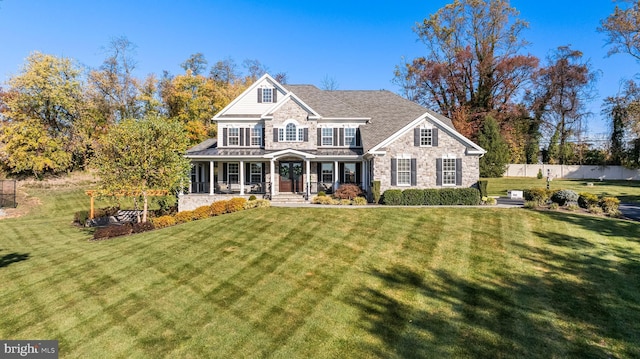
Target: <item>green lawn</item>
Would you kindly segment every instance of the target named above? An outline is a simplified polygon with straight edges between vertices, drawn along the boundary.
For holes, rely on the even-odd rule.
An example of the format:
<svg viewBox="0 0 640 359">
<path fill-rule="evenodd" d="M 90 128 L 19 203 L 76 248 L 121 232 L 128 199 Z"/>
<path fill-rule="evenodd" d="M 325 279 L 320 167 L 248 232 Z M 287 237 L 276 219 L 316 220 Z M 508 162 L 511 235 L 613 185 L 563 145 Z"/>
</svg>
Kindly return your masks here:
<svg viewBox="0 0 640 359">
<path fill-rule="evenodd" d="M 640 202 L 640 181 L 612 180 L 601 181 L 595 180 L 579 180 L 556 179 L 550 182 L 550 189 L 568 189 L 573 190 L 578 193 L 583 192 L 587 192 L 596 194 L 600 196 L 613 196 L 617 197 L 623 202 Z M 488 182 L 487 190 L 490 196 L 506 196 L 508 190 L 521 190 L 533 188 L 546 188 L 546 178 L 541 179 L 522 177 L 504 177 L 502 178 L 487 178 Z M 587 186 L 590 182 L 594 186 Z"/>
<path fill-rule="evenodd" d="M 94 243 L 87 241 L 91 233 L 70 226 L 73 211 L 87 207 L 87 198 L 81 190 L 32 190 L 32 194 L 41 197 L 43 204 L 24 218 L 0 220 L 0 339 L 58 339 L 61 357 L 96 358 L 176 357 L 384 358 L 628 358 L 640 356 L 640 225 L 632 222 L 556 212 L 539 212 L 522 209 L 473 208 L 369 208 L 347 209 L 313 208 L 267 208 L 235 213 L 144 234 Z"/>
</svg>

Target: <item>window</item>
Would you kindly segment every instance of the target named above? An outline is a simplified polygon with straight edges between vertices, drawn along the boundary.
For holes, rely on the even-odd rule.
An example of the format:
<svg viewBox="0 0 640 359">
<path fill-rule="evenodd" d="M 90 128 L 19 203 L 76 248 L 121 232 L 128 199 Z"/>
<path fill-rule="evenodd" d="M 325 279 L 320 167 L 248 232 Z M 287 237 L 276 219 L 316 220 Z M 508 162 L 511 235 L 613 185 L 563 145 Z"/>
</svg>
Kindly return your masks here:
<svg viewBox="0 0 640 359">
<path fill-rule="evenodd" d="M 239 163 L 228 163 L 227 166 L 228 172 L 227 170 L 228 178 L 228 180 L 227 178 L 229 184 L 235 184 L 239 183 Z"/>
<path fill-rule="evenodd" d="M 297 133 L 295 124 L 291 123 L 290 123 L 286 125 L 285 130 L 285 140 L 288 141 L 297 141 Z"/>
<path fill-rule="evenodd" d="M 257 183 L 262 183 L 262 163 L 251 163 L 250 166 L 250 183 L 254 184 Z"/>
<path fill-rule="evenodd" d="M 356 163 L 345 163 L 344 166 L 344 176 L 343 183 L 356 183 Z"/>
<path fill-rule="evenodd" d="M 322 128 L 321 131 L 321 145 L 324 146 L 333 146 L 333 129 L 331 128 Z"/>
<path fill-rule="evenodd" d="M 294 123 L 290 122 L 283 128 L 278 128 L 278 142 L 300 142 L 305 141 L 305 133 L 307 130 L 307 128 L 298 126 Z"/>
<path fill-rule="evenodd" d="M 262 128 L 260 127 L 255 127 L 251 129 L 251 146 L 261 146 L 262 144 Z"/>
<path fill-rule="evenodd" d="M 239 128 L 228 128 L 228 142 L 227 142 L 229 146 L 238 146 L 239 144 L 239 137 L 240 139 L 239 132 Z"/>
<path fill-rule="evenodd" d="M 430 128 L 421 128 L 420 131 L 420 146 L 432 146 L 432 129 Z"/>
<path fill-rule="evenodd" d="M 353 147 L 356 146 L 356 128 L 346 128 L 345 127 L 344 132 L 345 142 L 344 140 L 345 146 Z"/>
<path fill-rule="evenodd" d="M 397 161 L 397 185 L 404 185 L 408 186 L 411 185 L 411 160 L 407 158 L 408 159 L 399 158 Z"/>
<path fill-rule="evenodd" d="M 443 158 L 442 161 L 442 185 L 456 185 L 456 158 Z"/>
<path fill-rule="evenodd" d="M 273 98 L 272 93 L 273 89 L 269 88 L 263 88 L 262 91 L 262 102 L 265 103 L 269 103 L 273 102 Z"/>
<path fill-rule="evenodd" d="M 333 181 L 333 164 L 331 163 L 322 163 L 321 166 L 321 182 L 324 183 L 332 183 Z"/>
</svg>

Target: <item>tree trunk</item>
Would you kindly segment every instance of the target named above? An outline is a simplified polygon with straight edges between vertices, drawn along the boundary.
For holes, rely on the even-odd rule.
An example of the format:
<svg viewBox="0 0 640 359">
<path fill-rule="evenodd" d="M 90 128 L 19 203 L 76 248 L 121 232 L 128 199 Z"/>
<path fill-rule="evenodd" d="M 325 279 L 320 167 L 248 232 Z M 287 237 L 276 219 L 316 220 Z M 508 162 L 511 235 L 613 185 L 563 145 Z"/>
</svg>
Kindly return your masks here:
<svg viewBox="0 0 640 359">
<path fill-rule="evenodd" d="M 142 192 L 143 198 L 143 212 L 142 223 L 146 223 L 147 221 L 148 203 L 148 197 L 146 191 L 144 191 Z"/>
</svg>

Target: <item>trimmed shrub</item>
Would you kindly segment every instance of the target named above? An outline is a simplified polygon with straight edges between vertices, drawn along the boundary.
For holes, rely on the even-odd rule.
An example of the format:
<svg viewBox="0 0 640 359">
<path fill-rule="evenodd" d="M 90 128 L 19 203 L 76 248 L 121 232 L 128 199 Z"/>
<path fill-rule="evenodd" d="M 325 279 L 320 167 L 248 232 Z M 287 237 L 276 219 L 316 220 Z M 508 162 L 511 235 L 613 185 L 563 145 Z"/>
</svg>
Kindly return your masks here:
<svg viewBox="0 0 640 359">
<path fill-rule="evenodd" d="M 544 188 L 533 188 L 522 191 L 525 201 L 533 201 L 538 203 L 536 204 L 542 204 L 546 203 L 549 199 L 551 195 L 551 191 Z"/>
<path fill-rule="evenodd" d="M 195 209 L 192 216 L 193 220 L 196 220 L 208 218 L 211 216 L 211 209 L 210 205 L 206 205 L 208 206 L 202 206 Z"/>
<path fill-rule="evenodd" d="M 174 217 L 174 216 L 169 215 L 166 215 L 155 218 L 152 219 L 152 222 L 155 228 L 163 228 L 175 225 L 177 223 L 175 218 Z"/>
<path fill-rule="evenodd" d="M 386 205 L 402 205 L 403 203 L 402 204 L 403 199 L 402 190 L 394 189 L 389 189 L 384 192 L 382 198 L 382 202 Z"/>
<path fill-rule="evenodd" d="M 244 208 L 244 204 L 248 201 L 244 198 L 239 197 L 235 197 L 228 200 L 226 205 L 226 209 L 227 213 L 231 213 L 243 210 Z"/>
<path fill-rule="evenodd" d="M 352 203 L 353 202 L 349 199 L 340 199 L 338 202 L 339 205 L 351 205 Z"/>
<path fill-rule="evenodd" d="M 255 201 L 255 208 L 266 208 L 271 206 L 271 202 L 268 200 L 264 199 L 260 199 Z"/>
<path fill-rule="evenodd" d="M 362 195 L 362 191 L 359 186 L 358 186 L 354 184 L 342 184 L 335 192 L 333 196 L 336 198 L 341 199 L 348 199 L 350 200 L 359 196 Z"/>
<path fill-rule="evenodd" d="M 194 215 L 193 211 L 185 211 L 181 212 L 178 212 L 174 217 L 176 221 L 176 224 L 186 223 L 191 221 L 194 219 Z"/>
<path fill-rule="evenodd" d="M 539 169 L 539 170 L 537 174 L 537 179 L 542 179 L 543 177 L 542 169 Z"/>
<path fill-rule="evenodd" d="M 380 181 L 373 181 L 372 184 L 372 197 L 373 203 L 377 204 L 380 203 L 381 196 L 380 189 Z"/>
<path fill-rule="evenodd" d="M 223 214 L 225 214 L 227 210 L 227 201 L 225 200 L 220 200 L 222 201 L 217 201 L 213 203 L 210 205 L 211 211 L 211 215 L 213 216 L 217 216 Z"/>
<path fill-rule="evenodd" d="M 357 206 L 363 205 L 367 205 L 368 202 L 367 202 L 366 198 L 362 197 L 355 197 L 353 201 L 353 205 L 359 205 Z"/>
<path fill-rule="evenodd" d="M 598 205 L 599 199 L 597 195 L 591 193 L 585 192 L 581 192 L 583 193 L 579 193 L 578 204 L 580 207 L 584 208 L 588 208 L 592 206 L 596 206 Z"/>
<path fill-rule="evenodd" d="M 455 190 L 458 197 L 457 201 L 459 205 L 480 205 L 481 201 L 480 191 L 475 188 L 457 188 Z"/>
<path fill-rule="evenodd" d="M 98 228 L 94 233 L 93 240 L 101 240 L 120 236 L 129 235 L 132 233 L 133 229 L 132 225 L 127 223 L 122 225 L 110 225 L 106 227 Z"/>
<path fill-rule="evenodd" d="M 618 198 L 614 197 L 603 197 L 600 201 L 600 206 L 607 215 L 614 216 L 619 216 L 619 206 L 620 202 Z"/>
<path fill-rule="evenodd" d="M 149 222 L 144 222 L 134 223 L 132 227 L 132 232 L 135 233 L 140 233 L 153 230 L 155 229 L 154 225 L 152 222 L 148 221 Z"/>
<path fill-rule="evenodd" d="M 440 196 L 440 190 L 438 189 L 424 189 L 423 205 L 438 205 L 441 203 Z"/>
<path fill-rule="evenodd" d="M 539 202 L 535 201 L 525 201 L 524 206 L 522 207 L 529 209 L 534 209 L 538 207 L 539 206 Z"/>
<path fill-rule="evenodd" d="M 492 197 L 484 197 L 486 198 L 482 201 L 487 205 L 496 205 L 497 203 L 497 202 L 496 198 Z"/>
<path fill-rule="evenodd" d="M 258 199 L 257 198 L 255 195 L 251 195 L 248 200 L 250 201 L 254 201 Z"/>
<path fill-rule="evenodd" d="M 567 204 L 566 209 L 570 211 L 575 211 L 579 209 L 580 208 L 577 203 L 569 203 L 571 204 Z"/>
<path fill-rule="evenodd" d="M 551 195 L 551 201 L 555 203 L 557 203 L 561 206 L 564 206 L 570 203 L 575 203 L 577 202 L 579 197 L 577 193 L 571 190 L 559 190 Z"/>
<path fill-rule="evenodd" d="M 453 188 L 443 188 L 445 189 L 440 189 L 440 205 L 457 205 L 458 203 L 457 199 L 456 190 Z"/>
<path fill-rule="evenodd" d="M 335 204 L 339 204 L 339 202 L 328 196 L 314 196 L 311 201 L 312 201 L 313 204 L 319 204 L 328 205 Z"/>
<path fill-rule="evenodd" d="M 558 210 L 559 208 L 559 204 L 555 202 L 554 202 L 550 204 L 549 209 L 552 210 Z"/>
<path fill-rule="evenodd" d="M 590 213 L 597 215 L 601 215 L 605 213 L 604 212 L 602 208 L 598 205 L 592 205 L 588 207 L 587 206 L 587 211 Z"/>
<path fill-rule="evenodd" d="M 479 180 L 477 184 L 478 184 L 478 188 L 480 192 L 481 197 L 488 197 L 487 187 L 488 185 L 488 180 Z"/>
<path fill-rule="evenodd" d="M 79 211 L 74 213 L 74 219 L 73 223 L 84 227 L 89 218 L 89 211 L 83 210 L 84 211 Z"/>
<path fill-rule="evenodd" d="M 412 205 L 414 206 L 419 205 L 423 205 L 425 200 L 424 201 L 425 194 L 424 190 L 420 189 L 407 189 L 403 191 L 402 190 L 403 200 L 403 204 L 406 205 Z"/>
<path fill-rule="evenodd" d="M 326 195 L 327 194 L 323 191 L 319 191 L 317 194 L 318 197 L 325 197 Z"/>
</svg>

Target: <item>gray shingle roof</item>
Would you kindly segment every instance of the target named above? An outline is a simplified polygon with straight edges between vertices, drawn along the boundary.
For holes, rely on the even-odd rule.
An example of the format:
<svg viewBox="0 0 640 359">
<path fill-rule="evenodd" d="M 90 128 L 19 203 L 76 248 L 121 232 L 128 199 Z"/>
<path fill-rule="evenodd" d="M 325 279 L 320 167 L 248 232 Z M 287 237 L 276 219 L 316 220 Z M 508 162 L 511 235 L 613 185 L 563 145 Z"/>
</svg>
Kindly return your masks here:
<svg viewBox="0 0 640 359">
<path fill-rule="evenodd" d="M 386 90 L 323 91 L 311 85 L 286 85 L 288 89 L 310 106 L 323 117 L 336 117 L 345 118 L 350 117 L 371 118 L 370 123 L 360 128 L 365 152 L 386 139 L 411 122 L 427 112 L 434 116 L 448 126 L 453 127 L 451 120 L 416 103 L 403 98 L 398 95 Z"/>
</svg>

